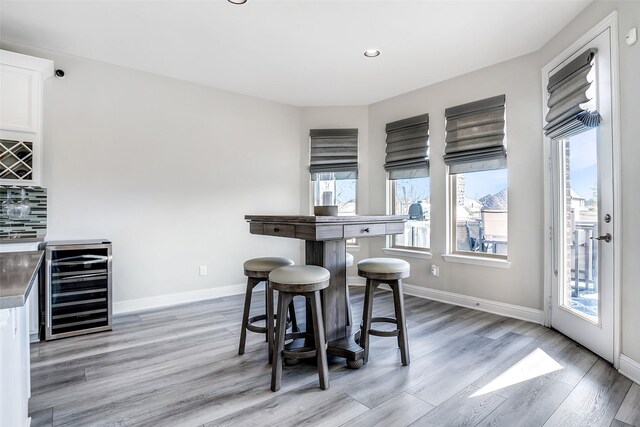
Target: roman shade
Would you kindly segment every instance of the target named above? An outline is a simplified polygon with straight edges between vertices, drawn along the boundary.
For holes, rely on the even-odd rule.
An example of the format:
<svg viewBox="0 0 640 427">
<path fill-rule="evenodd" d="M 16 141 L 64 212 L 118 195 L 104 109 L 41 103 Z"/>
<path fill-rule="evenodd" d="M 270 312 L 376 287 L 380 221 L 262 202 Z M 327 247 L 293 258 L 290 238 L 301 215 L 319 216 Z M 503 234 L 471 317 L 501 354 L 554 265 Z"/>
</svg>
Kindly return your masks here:
<svg viewBox="0 0 640 427">
<path fill-rule="evenodd" d="M 386 124 L 386 146 L 385 169 L 389 174 L 389 180 L 410 178 L 425 177 L 429 176 L 429 159 L 428 155 L 429 141 L 429 118 L 428 114 L 425 114 L 401 120 Z"/>
<path fill-rule="evenodd" d="M 318 180 L 318 174 L 325 173 L 333 173 L 335 179 L 353 179 L 357 178 L 358 163 L 358 129 L 310 129 L 310 171 L 312 180 Z"/>
<path fill-rule="evenodd" d="M 545 135 L 552 139 L 562 139 L 583 132 L 600 124 L 602 118 L 596 109 L 594 80 L 592 71 L 597 49 L 589 49 L 550 76 L 547 90 L 549 95 L 547 103 L 549 110 L 546 116 L 547 123 L 544 129 Z"/>
<path fill-rule="evenodd" d="M 505 127 L 505 94 L 445 109 L 446 125 L 446 140 L 444 160 L 449 167 L 449 173 L 454 174 L 487 170 L 502 169 L 506 166 Z"/>
</svg>

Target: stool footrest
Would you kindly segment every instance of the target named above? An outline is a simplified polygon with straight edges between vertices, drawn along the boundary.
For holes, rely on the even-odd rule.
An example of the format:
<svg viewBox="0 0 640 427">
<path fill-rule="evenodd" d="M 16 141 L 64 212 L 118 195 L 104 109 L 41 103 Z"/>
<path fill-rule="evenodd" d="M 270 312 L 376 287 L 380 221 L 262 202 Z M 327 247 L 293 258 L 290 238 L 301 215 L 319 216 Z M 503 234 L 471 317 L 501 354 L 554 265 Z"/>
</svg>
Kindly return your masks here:
<svg viewBox="0 0 640 427">
<path fill-rule="evenodd" d="M 267 318 L 266 314 L 262 314 L 252 317 L 251 316 L 248 320 L 247 326 L 246 327 L 249 331 L 257 333 L 267 333 L 267 327 L 265 326 L 259 326 L 252 324 L 259 321 L 267 320 L 265 319 Z"/>
<path fill-rule="evenodd" d="M 386 331 L 373 329 L 369 329 L 368 333 L 375 336 L 388 337 L 398 336 L 399 332 L 398 329 L 390 331 Z M 372 317 L 371 322 L 374 323 L 392 323 L 397 325 L 397 321 L 395 318 L 385 317 Z"/>
<path fill-rule="evenodd" d="M 268 331 L 266 326 L 259 326 L 252 324 L 261 321 L 266 320 L 266 314 L 262 314 L 249 318 L 248 322 L 246 327 L 249 331 L 257 333 L 262 333 L 266 334 Z M 287 323 L 286 325 L 288 330 L 292 324 L 291 319 L 287 315 Z M 274 320 L 276 320 L 276 315 L 274 315 Z"/>
<path fill-rule="evenodd" d="M 287 350 L 283 350 L 282 354 L 284 358 L 298 359 L 302 359 L 309 358 L 317 356 L 317 350 L 313 347 L 300 347 L 293 349 Z"/>
</svg>

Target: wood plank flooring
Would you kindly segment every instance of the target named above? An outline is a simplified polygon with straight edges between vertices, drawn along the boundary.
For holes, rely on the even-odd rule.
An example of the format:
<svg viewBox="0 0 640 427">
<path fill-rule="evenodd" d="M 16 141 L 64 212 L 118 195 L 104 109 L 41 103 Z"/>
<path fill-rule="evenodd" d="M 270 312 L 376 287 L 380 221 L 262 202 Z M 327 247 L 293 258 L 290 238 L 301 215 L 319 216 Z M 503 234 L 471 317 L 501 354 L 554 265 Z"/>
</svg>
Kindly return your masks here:
<svg viewBox="0 0 640 427">
<path fill-rule="evenodd" d="M 270 392 L 270 367 L 263 335 L 249 333 L 245 355 L 237 355 L 243 299 L 240 295 L 115 318 L 113 331 L 32 345 L 32 397 L 29 403 L 33 426 L 296 426 L 300 425 L 343 426 L 640 426 L 640 387 L 618 373 L 607 363 L 560 333 L 526 322 L 409 296 L 405 299 L 410 340 L 411 366 L 402 367 L 395 338 L 372 337 L 369 365 L 357 370 L 348 370 L 341 358 L 330 362 L 330 390 L 320 391 L 315 367 L 305 364 L 284 368 L 281 391 Z M 374 314 L 381 316 L 393 314 L 391 292 L 381 291 L 375 295 Z M 351 293 L 355 324 L 359 324 L 363 301 L 363 288 L 353 287 Z M 258 314 L 263 297 L 257 291 L 252 314 Z"/>
</svg>

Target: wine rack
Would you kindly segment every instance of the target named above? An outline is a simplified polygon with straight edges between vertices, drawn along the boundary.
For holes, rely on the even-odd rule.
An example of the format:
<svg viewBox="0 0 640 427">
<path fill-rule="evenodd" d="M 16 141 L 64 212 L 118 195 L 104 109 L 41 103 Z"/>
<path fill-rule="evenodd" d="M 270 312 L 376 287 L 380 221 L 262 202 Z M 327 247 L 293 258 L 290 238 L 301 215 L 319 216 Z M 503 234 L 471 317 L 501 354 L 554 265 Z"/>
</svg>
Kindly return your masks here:
<svg viewBox="0 0 640 427">
<path fill-rule="evenodd" d="M 34 166 L 33 151 L 34 147 L 32 142 L 12 140 L 0 139 L 0 179 L 17 180 L 33 180 L 33 170 Z"/>
<path fill-rule="evenodd" d="M 111 242 L 101 240 L 97 241 L 56 242 L 45 243 L 45 267 L 44 324 L 45 340 L 51 340 L 71 336 L 109 330 L 112 324 L 112 263 Z"/>
</svg>

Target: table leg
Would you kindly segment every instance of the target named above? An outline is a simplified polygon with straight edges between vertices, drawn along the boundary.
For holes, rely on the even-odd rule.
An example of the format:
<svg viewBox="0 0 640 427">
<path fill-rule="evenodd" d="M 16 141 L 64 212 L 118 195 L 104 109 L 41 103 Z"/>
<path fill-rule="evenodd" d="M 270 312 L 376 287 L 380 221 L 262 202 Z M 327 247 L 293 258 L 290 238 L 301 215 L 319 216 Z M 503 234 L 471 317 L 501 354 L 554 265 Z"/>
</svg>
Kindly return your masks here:
<svg viewBox="0 0 640 427">
<path fill-rule="evenodd" d="M 363 350 L 356 342 L 356 335 L 359 334 L 359 328 L 348 327 L 349 304 L 346 277 L 346 240 L 337 240 L 335 241 L 306 241 L 305 251 L 306 264 L 322 266 L 330 271 L 331 275 L 330 284 L 328 288 L 322 291 L 322 303 L 326 338 L 328 342 L 327 354 L 346 358 L 348 366 L 354 368 L 362 366 Z M 311 319 L 307 318 L 307 327 L 312 324 Z"/>
</svg>

